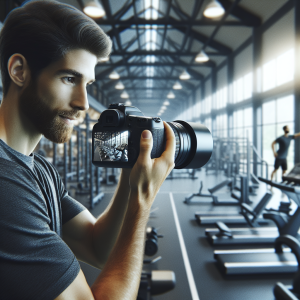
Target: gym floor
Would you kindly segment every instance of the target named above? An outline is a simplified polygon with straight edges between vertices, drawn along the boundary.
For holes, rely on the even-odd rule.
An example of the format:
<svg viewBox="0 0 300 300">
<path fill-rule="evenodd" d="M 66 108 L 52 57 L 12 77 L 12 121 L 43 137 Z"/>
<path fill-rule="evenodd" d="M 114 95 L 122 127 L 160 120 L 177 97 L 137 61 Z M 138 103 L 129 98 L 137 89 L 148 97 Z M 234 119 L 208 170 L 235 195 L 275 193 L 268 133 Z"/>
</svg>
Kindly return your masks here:
<svg viewBox="0 0 300 300">
<path fill-rule="evenodd" d="M 183 203 L 184 198 L 191 193 L 198 193 L 200 180 L 204 181 L 203 193 L 208 193 L 206 189 L 215 185 L 226 178 L 221 175 L 206 174 L 204 169 L 195 175 L 199 178 L 194 180 L 186 178 L 167 179 L 162 186 L 156 198 L 149 220 L 148 225 L 157 228 L 159 234 L 165 237 L 158 239 L 158 252 L 153 258 L 161 256 L 160 260 L 153 264 L 144 266 L 144 270 L 171 270 L 175 272 L 176 278 L 176 285 L 175 289 L 165 294 L 153 297 L 153 299 L 191 300 L 234 300 L 238 299 L 249 300 L 274 300 L 273 287 L 278 281 L 288 285 L 292 284 L 293 275 L 261 275 L 225 277 L 218 268 L 213 257 L 213 249 L 235 249 L 250 248 L 246 246 L 211 246 L 205 237 L 205 227 L 215 227 L 211 225 L 199 226 L 194 216 L 194 212 L 219 211 L 238 211 L 239 207 L 231 206 L 213 206 L 210 202 L 204 203 L 194 203 L 187 205 Z M 115 189 L 115 185 L 109 186 L 103 185 L 104 198 L 91 211 L 96 218 L 105 209 L 109 202 Z M 88 284 L 92 285 L 100 271 L 84 263 L 80 263 Z M 254 205 L 266 193 L 266 185 L 261 183 L 259 189 L 255 189 L 256 195 L 250 197 Z M 276 209 L 282 198 L 281 192 L 274 189 L 273 197 L 268 206 Z M 83 196 L 74 197 L 88 207 L 88 198 Z M 183 174 L 176 170 L 174 176 L 188 176 Z M 225 187 L 220 194 L 228 193 Z M 201 198 L 195 197 L 195 202 Z"/>
</svg>

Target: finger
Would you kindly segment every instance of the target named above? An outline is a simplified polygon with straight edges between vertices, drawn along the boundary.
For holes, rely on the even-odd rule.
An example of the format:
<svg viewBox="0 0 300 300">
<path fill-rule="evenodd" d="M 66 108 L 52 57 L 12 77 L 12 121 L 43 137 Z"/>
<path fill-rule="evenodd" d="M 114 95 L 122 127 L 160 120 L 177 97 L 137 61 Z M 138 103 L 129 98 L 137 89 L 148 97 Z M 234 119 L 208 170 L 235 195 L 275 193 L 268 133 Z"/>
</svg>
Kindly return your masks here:
<svg viewBox="0 0 300 300">
<path fill-rule="evenodd" d="M 151 131 L 147 130 L 144 130 L 141 135 L 140 142 L 140 151 L 138 159 L 141 162 L 145 162 L 150 159 L 151 159 L 151 153 L 153 145 L 153 140 Z"/>
<path fill-rule="evenodd" d="M 166 148 L 164 152 L 163 152 L 161 156 L 168 157 L 168 158 L 172 157 L 174 161 L 176 143 L 175 136 L 173 131 L 169 125 L 164 121 L 165 132 L 166 136 Z"/>
</svg>

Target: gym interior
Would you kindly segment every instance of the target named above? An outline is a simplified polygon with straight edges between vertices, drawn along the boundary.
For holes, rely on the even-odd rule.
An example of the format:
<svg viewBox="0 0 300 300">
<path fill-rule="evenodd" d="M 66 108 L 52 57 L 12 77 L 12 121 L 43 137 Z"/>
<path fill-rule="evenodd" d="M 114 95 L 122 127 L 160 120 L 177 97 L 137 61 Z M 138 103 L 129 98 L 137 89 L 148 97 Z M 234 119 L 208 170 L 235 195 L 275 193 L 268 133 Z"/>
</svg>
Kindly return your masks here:
<svg viewBox="0 0 300 300">
<path fill-rule="evenodd" d="M 207 300 L 250 300 L 299 299 L 300 271 L 298 265 L 300 258 L 299 230 L 300 224 L 300 139 L 293 135 L 300 132 L 300 0 L 94 0 L 59 0 L 84 11 L 90 1 L 101 13 L 93 18 L 113 42 L 111 56 L 102 59 L 95 68 L 95 82 L 87 88 L 90 107 L 76 123 L 70 142 L 56 145 L 43 137 L 34 152 L 42 155 L 57 168 L 70 195 L 86 206 L 96 218 L 104 211 L 113 195 L 120 175 L 120 168 L 112 167 L 117 163 L 128 163 L 130 156 L 128 131 L 93 133 L 93 128 L 103 112 L 115 103 L 136 107 L 147 117 L 158 117 L 167 122 L 178 120 L 203 124 L 209 129 L 213 140 L 213 149 L 209 161 L 202 167 L 174 169 L 163 183 L 153 205 L 145 235 L 145 258 L 138 299 Z M 273 175 L 275 158 L 280 136 L 292 136 L 286 157 L 287 169 L 283 175 L 281 165 Z M 25 0 L 1 0 L 0 5 L 0 28 L 9 12 L 22 4 Z M 101 271 L 87 264 L 79 262 L 89 284 L 91 286 Z M 92 157 L 98 162 L 109 163 L 108 167 L 97 167 L 92 162 Z M 197 143 L 202 147 L 200 138 Z M 2 88 L 0 84 L 0 100 Z"/>
</svg>

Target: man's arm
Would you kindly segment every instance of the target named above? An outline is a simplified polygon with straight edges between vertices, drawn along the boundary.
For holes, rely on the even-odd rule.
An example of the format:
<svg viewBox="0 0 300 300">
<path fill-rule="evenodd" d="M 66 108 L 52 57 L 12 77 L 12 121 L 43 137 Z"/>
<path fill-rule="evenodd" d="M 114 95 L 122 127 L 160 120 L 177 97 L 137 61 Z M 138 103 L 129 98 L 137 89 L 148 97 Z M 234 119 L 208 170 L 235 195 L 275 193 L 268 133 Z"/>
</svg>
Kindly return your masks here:
<svg viewBox="0 0 300 300">
<path fill-rule="evenodd" d="M 295 135 L 294 133 L 294 137 L 295 139 L 299 137 L 300 137 L 300 133 L 296 133 Z"/>
<path fill-rule="evenodd" d="M 277 140 L 273 141 L 272 146 L 271 144 L 273 152 L 275 159 L 278 155 L 275 149 L 275 145 L 277 142 L 275 141 Z"/>
<path fill-rule="evenodd" d="M 102 269 L 115 243 L 120 231 L 127 208 L 130 189 L 129 186 L 129 178 L 131 169 L 123 169 L 114 195 L 110 203 L 104 212 L 96 220 L 88 210 L 82 212 L 72 219 L 63 225 L 63 239 L 68 245 L 79 260 L 83 261 L 97 268 Z"/>
<path fill-rule="evenodd" d="M 144 247 L 145 231 L 150 211 L 151 206 L 160 187 L 174 166 L 175 140 L 174 134 L 171 128 L 164 122 L 167 141 L 166 144 L 166 149 L 160 158 L 150 160 L 150 155 L 153 143 L 152 138 L 148 139 L 141 139 L 140 148 L 140 155 L 130 174 L 130 193 L 128 201 L 128 206 L 120 233 L 114 246 L 103 269 L 90 290 L 85 280 L 82 276 L 81 271 L 74 281 L 56 300 L 72 299 L 76 300 L 87 299 L 133 300 L 136 299 L 141 275 Z"/>
</svg>

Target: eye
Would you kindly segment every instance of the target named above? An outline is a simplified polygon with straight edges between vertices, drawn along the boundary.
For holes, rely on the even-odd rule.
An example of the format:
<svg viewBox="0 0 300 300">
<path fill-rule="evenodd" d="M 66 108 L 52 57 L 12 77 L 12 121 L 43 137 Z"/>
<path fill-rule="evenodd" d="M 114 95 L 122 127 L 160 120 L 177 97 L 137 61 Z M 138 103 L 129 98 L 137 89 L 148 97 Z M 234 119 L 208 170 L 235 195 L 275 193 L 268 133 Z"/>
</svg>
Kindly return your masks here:
<svg viewBox="0 0 300 300">
<path fill-rule="evenodd" d="M 68 83 L 74 84 L 75 82 L 75 78 L 73 77 L 64 77 L 63 80 Z"/>
</svg>

